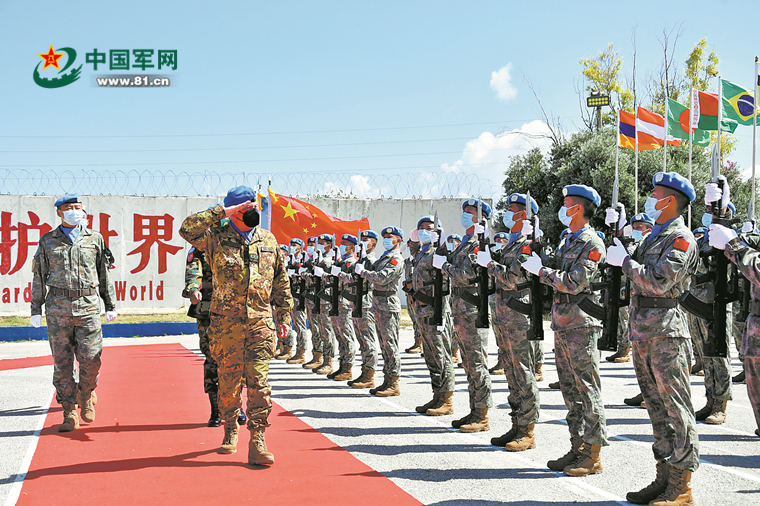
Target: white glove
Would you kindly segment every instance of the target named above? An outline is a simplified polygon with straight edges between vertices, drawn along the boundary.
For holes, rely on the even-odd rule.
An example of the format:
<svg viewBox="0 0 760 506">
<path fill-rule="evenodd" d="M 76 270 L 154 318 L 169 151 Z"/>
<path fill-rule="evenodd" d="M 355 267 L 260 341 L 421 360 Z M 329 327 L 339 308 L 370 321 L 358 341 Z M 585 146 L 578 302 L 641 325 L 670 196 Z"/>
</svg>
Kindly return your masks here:
<svg viewBox="0 0 760 506">
<path fill-rule="evenodd" d="M 525 262 L 521 264 L 521 267 L 532 274 L 536 275 L 540 275 L 540 272 L 543 267 L 541 259 L 534 251 L 529 258 Z"/>
<path fill-rule="evenodd" d="M 437 232 L 433 231 L 431 234 L 431 244 L 435 245 L 439 244 L 438 243 L 439 236 Z"/>
<path fill-rule="evenodd" d="M 474 225 L 474 233 L 477 234 L 484 234 L 485 232 L 485 226 L 479 224 L 479 223 Z"/>
<path fill-rule="evenodd" d="M 41 315 L 32 315 L 30 319 L 30 324 L 35 328 L 39 328 L 41 325 Z"/>
<path fill-rule="evenodd" d="M 336 266 L 332 266 L 330 272 L 332 276 L 339 276 L 341 272 L 341 270 L 340 268 Z"/>
<path fill-rule="evenodd" d="M 445 326 L 437 326 L 437 331 L 439 332 L 443 332 L 445 328 Z"/>
<path fill-rule="evenodd" d="M 315 276 L 320 277 L 321 277 L 324 275 L 324 271 L 321 267 L 317 266 L 314 267 L 314 272 Z"/>
<path fill-rule="evenodd" d="M 447 257 L 443 255 L 439 255 L 435 254 L 433 256 L 433 267 L 440 270 L 444 265 L 447 261 Z"/>
<path fill-rule="evenodd" d="M 629 255 L 626 249 L 623 245 L 621 241 L 616 237 L 614 240 L 614 245 L 609 247 L 606 254 L 606 260 L 607 264 L 619 267 L 621 267 Z"/>
<path fill-rule="evenodd" d="M 717 183 L 708 183 L 705 187 L 705 203 L 709 205 L 722 199 L 722 208 L 726 206 L 730 200 L 730 189 L 727 183 L 722 185 L 726 190 L 726 195 Z M 725 176 L 719 176 L 720 181 L 725 181 Z"/>
<path fill-rule="evenodd" d="M 117 317 L 117 312 L 115 311 L 106 311 L 106 321 L 110 323 L 110 322 L 114 321 Z"/>
<path fill-rule="evenodd" d="M 530 220 L 523 220 L 522 222 L 523 226 L 521 232 L 521 236 L 527 237 L 532 234 L 536 238 L 543 236 L 543 232 L 540 228 L 539 221 L 538 217 L 535 217 L 537 229 L 534 232 L 534 228 Z"/>
<path fill-rule="evenodd" d="M 727 243 L 737 237 L 737 233 L 732 229 L 722 225 L 714 224 L 709 227 L 709 245 L 714 248 L 721 250 L 725 250 Z"/>
<path fill-rule="evenodd" d="M 478 265 L 482 266 L 487 268 L 490 263 L 492 262 L 492 258 L 489 250 L 487 249 L 484 251 L 478 251 L 477 256 L 477 261 Z"/>
<path fill-rule="evenodd" d="M 367 249 L 366 247 L 362 247 L 361 250 L 360 259 L 364 259 L 367 258 Z"/>
<path fill-rule="evenodd" d="M 298 271 L 299 274 L 302 275 L 307 272 L 307 269 L 303 267 L 300 267 Z"/>
<path fill-rule="evenodd" d="M 619 214 L 614 208 L 608 207 L 606 210 L 605 224 L 609 226 L 610 225 L 617 222 L 619 219 Z"/>
<path fill-rule="evenodd" d="M 361 275 L 361 273 L 365 270 L 363 265 L 362 264 L 357 262 L 354 267 L 354 271 L 357 275 Z"/>
<path fill-rule="evenodd" d="M 295 274 L 295 270 L 293 269 L 287 269 L 287 272 L 288 276 L 294 276 Z"/>
<path fill-rule="evenodd" d="M 741 232 L 745 233 L 749 233 L 754 231 L 754 226 L 752 222 L 750 221 L 745 221 L 741 229 Z"/>
</svg>

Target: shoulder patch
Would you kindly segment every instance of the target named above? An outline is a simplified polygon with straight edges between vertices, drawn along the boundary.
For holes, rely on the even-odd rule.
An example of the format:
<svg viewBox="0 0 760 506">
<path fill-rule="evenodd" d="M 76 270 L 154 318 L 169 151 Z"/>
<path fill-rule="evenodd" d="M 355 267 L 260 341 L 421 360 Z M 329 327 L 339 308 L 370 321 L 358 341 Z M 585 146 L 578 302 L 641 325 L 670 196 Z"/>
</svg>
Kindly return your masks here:
<svg viewBox="0 0 760 506">
<path fill-rule="evenodd" d="M 589 259 L 595 262 L 599 262 L 601 259 L 601 253 L 595 250 L 591 250 L 589 253 Z"/>
<path fill-rule="evenodd" d="M 522 247 L 522 253 L 524 254 L 531 255 L 532 252 L 531 249 L 530 245 L 527 245 L 527 244 Z"/>
<path fill-rule="evenodd" d="M 393 258 L 390 261 L 390 262 L 393 266 L 397 266 L 399 262 L 398 261 L 397 259 Z"/>
<path fill-rule="evenodd" d="M 194 250 L 195 249 L 191 248 L 188 253 L 187 258 L 187 263 L 191 263 L 194 259 Z"/>
<path fill-rule="evenodd" d="M 689 244 L 687 240 L 681 238 L 677 238 L 674 242 L 673 246 L 674 248 L 683 252 L 687 252 L 688 250 Z"/>
<path fill-rule="evenodd" d="M 475 246 L 473 250 L 473 253 L 477 254 L 479 251 L 479 246 Z"/>
</svg>

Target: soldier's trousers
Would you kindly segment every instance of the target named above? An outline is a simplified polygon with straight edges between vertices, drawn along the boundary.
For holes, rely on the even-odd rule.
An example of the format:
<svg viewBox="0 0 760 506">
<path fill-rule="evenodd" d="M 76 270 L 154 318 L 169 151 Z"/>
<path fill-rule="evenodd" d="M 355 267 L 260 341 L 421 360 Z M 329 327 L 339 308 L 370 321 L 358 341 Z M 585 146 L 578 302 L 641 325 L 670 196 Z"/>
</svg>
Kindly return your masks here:
<svg viewBox="0 0 760 506">
<path fill-rule="evenodd" d="M 318 320 L 319 315 L 313 314 L 314 305 L 307 300 L 306 305 L 306 312 L 311 333 L 312 349 L 312 353 L 323 353 L 323 345 Z"/>
<path fill-rule="evenodd" d="M 434 392 L 454 392 L 455 379 L 451 351 L 451 337 L 452 323 L 450 314 L 445 314 L 443 330 L 438 330 L 437 326 L 428 324 L 426 316 L 419 318 L 419 326 L 424 358 L 431 378 L 431 385 Z"/>
<path fill-rule="evenodd" d="M 497 294 L 489 296 L 489 305 L 491 317 L 491 322 L 495 337 L 497 346 L 497 366 L 500 365 L 504 368 L 510 359 L 508 356 L 508 347 L 506 343 L 506 337 L 503 328 L 497 330 L 497 324 L 496 322 L 500 309 L 497 305 L 501 303 L 501 297 Z M 508 385 L 511 391 L 511 385 Z"/>
<path fill-rule="evenodd" d="M 319 315 L 317 315 L 319 322 L 320 334 L 322 345 L 322 352 L 325 357 L 334 358 L 335 354 L 335 335 L 328 307 L 321 307 L 321 311 Z"/>
<path fill-rule="evenodd" d="M 744 339 L 744 335 L 747 325 L 746 321 L 742 322 L 735 318 L 734 319 L 732 327 L 735 346 L 737 351 L 740 362 L 744 363 L 745 354 L 742 348 L 742 344 Z"/>
<path fill-rule="evenodd" d="M 373 309 L 376 319 L 376 328 L 378 333 L 380 348 L 384 363 L 383 366 L 383 371 L 386 376 L 400 376 L 399 337 L 400 311 L 391 311 L 387 309 L 387 302 L 381 299 L 384 298 L 376 295 L 373 299 Z"/>
<path fill-rule="evenodd" d="M 355 353 L 355 336 L 353 322 L 351 316 L 351 310 L 340 305 L 338 316 L 331 317 L 332 326 L 337 339 L 340 357 L 340 366 L 351 368 L 353 364 Z"/>
<path fill-rule="evenodd" d="M 56 389 L 56 399 L 58 403 L 68 402 L 76 405 L 78 392 L 86 396 L 96 389 L 101 362 L 102 348 L 102 336 L 100 315 L 74 316 L 57 315 L 48 313 L 46 317 L 47 321 L 48 338 L 54 363 L 53 382 Z M 78 362 L 79 380 L 78 385 L 74 377 L 74 359 Z"/>
<path fill-rule="evenodd" d="M 413 299 L 407 294 L 407 311 L 411 320 L 413 328 L 414 339 L 414 343 L 417 343 L 422 338 L 417 316 L 415 310 Z"/>
<path fill-rule="evenodd" d="M 267 420 L 272 406 L 270 397 L 271 388 L 268 382 L 269 365 L 275 351 L 275 325 L 272 318 L 252 318 L 212 314 L 209 330 L 212 354 L 218 365 L 219 383 L 218 399 L 220 411 L 224 419 L 229 422 L 237 417 L 242 405 L 241 393 L 243 376 L 246 380 L 247 392 L 247 403 L 246 412 L 249 430 L 262 429 L 270 425 Z"/>
<path fill-rule="evenodd" d="M 295 345 L 297 350 L 306 350 L 307 346 L 307 335 L 308 331 L 306 323 L 306 311 L 293 309 L 291 312 L 292 328 L 288 334 L 288 338 L 284 344 L 291 347 Z"/>
<path fill-rule="evenodd" d="M 218 366 L 211 353 L 208 330 L 211 322 L 209 318 L 197 319 L 197 324 L 199 339 L 199 347 L 205 358 L 204 363 L 204 393 L 216 393 L 218 390 Z"/>
<path fill-rule="evenodd" d="M 635 372 L 653 428 L 654 441 L 653 450 L 655 459 L 686 470 L 695 471 L 699 465 L 699 449 L 695 415 L 691 397 L 690 376 L 690 364 L 687 358 L 689 343 L 686 338 L 660 337 L 632 343 L 632 352 Z"/>
<path fill-rule="evenodd" d="M 746 329 L 742 339 L 741 352 L 745 357 L 743 362 L 746 373 L 746 382 L 748 394 L 758 428 L 760 429 L 760 328 L 760 318 L 754 315 L 750 315 L 746 323 Z"/>
<path fill-rule="evenodd" d="M 698 355 L 702 360 L 704 372 L 704 382 L 707 397 L 723 401 L 727 401 L 732 399 L 732 383 L 730 357 L 730 348 L 727 350 L 728 358 L 708 357 L 704 356 L 703 351 L 703 344 L 708 335 L 708 332 L 706 320 L 697 317 L 689 313 L 688 319 L 691 336 L 695 343 L 695 350 L 698 342 L 699 351 Z M 727 324 L 732 325 L 731 318 Z"/>
<path fill-rule="evenodd" d="M 606 421 L 601 393 L 601 383 L 599 373 L 599 353 L 597 349 L 597 342 L 603 330 L 597 327 L 586 327 L 571 330 L 554 332 L 556 365 L 562 394 L 569 411 L 566 418 L 571 435 L 580 436 L 584 441 L 593 445 L 607 445 Z"/>
<path fill-rule="evenodd" d="M 487 361 L 488 329 L 479 329 L 474 325 L 477 318 L 477 313 L 466 313 L 453 316 L 454 325 L 459 341 L 462 361 L 468 380 L 469 402 L 471 410 L 475 408 L 492 408 L 491 381 Z"/>
<path fill-rule="evenodd" d="M 618 348 L 630 347 L 631 343 L 629 335 L 628 325 L 629 315 L 629 306 L 619 307 L 618 324 Z"/>
<path fill-rule="evenodd" d="M 544 364 L 543 341 L 541 340 L 534 341 L 530 341 L 532 345 L 533 349 L 534 357 L 534 367 L 539 364 Z"/>
<path fill-rule="evenodd" d="M 376 369 L 378 356 L 377 351 L 377 336 L 375 314 L 371 308 L 363 308 L 362 314 L 362 318 L 352 318 L 356 337 L 357 339 L 362 360 L 362 367 L 367 368 L 374 371 Z"/>
<path fill-rule="evenodd" d="M 519 425 L 524 426 L 538 422 L 540 406 L 538 383 L 535 378 L 535 341 L 527 340 L 527 330 L 511 327 L 507 324 L 501 324 L 493 323 L 493 329 L 500 347 L 504 346 L 503 353 L 505 358 L 504 367 L 506 379 L 509 387 L 508 401 L 517 419 Z"/>
</svg>

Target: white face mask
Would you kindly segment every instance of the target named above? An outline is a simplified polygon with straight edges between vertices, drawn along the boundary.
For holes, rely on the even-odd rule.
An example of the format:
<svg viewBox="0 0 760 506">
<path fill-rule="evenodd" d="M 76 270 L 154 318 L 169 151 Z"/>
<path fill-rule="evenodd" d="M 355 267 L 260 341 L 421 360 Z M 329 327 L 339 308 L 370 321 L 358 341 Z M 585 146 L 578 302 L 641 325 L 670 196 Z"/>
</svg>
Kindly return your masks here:
<svg viewBox="0 0 760 506">
<path fill-rule="evenodd" d="M 86 215 L 81 209 L 70 209 L 62 212 L 63 216 L 63 221 L 70 225 L 76 226 L 79 225 L 82 220 Z"/>
</svg>

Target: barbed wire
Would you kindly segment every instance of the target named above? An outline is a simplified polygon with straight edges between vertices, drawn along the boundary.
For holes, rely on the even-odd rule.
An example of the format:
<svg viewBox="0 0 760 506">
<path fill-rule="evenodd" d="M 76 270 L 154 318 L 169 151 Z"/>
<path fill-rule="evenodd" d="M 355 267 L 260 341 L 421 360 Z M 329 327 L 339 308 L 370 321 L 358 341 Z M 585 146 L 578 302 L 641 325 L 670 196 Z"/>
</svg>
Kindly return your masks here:
<svg viewBox="0 0 760 506">
<path fill-rule="evenodd" d="M 325 196 L 341 198 L 437 198 L 478 196 L 492 199 L 502 190 L 490 180 L 468 172 L 410 172 L 395 174 L 374 174 L 310 172 L 275 173 L 188 171 L 89 170 L 53 172 L 44 170 L 0 169 L 0 194 L 13 195 L 58 195 L 70 192 L 86 195 L 153 196 L 218 196 L 226 194 L 229 188 L 242 185 L 259 188 L 266 192 L 270 176 L 272 189 L 279 194 L 296 197 L 310 197 Z"/>
</svg>

